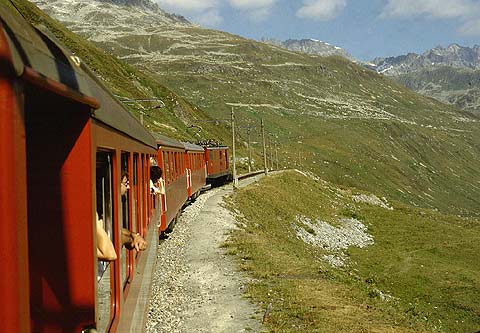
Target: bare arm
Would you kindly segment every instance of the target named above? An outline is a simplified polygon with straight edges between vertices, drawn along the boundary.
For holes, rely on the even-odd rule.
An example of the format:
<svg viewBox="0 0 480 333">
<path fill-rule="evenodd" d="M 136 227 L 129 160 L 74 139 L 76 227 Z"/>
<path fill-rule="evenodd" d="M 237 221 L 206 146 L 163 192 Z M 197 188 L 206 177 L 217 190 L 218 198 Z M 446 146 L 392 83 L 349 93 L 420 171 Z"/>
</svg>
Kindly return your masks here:
<svg viewBox="0 0 480 333">
<path fill-rule="evenodd" d="M 113 244 L 104 229 L 102 220 L 99 220 L 97 216 L 96 228 L 97 240 L 97 256 L 99 260 L 106 261 L 112 261 L 117 259 L 117 257 Z"/>
<path fill-rule="evenodd" d="M 135 248 L 138 251 L 142 251 L 146 249 L 148 244 L 147 243 L 138 233 L 133 233 L 127 229 L 123 228 L 122 229 L 121 233 L 122 241 L 122 245 L 131 250 Z"/>
</svg>

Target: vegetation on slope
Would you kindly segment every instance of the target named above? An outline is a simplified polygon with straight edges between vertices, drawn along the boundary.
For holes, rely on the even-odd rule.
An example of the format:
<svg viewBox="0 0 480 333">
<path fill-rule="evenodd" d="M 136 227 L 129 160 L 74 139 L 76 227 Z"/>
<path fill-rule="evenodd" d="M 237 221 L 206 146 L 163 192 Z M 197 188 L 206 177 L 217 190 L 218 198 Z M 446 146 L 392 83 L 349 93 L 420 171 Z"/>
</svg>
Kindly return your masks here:
<svg viewBox="0 0 480 333">
<path fill-rule="evenodd" d="M 125 105 L 135 117 L 140 118 L 140 113 L 143 109 L 146 127 L 153 132 L 158 132 L 168 136 L 183 140 L 197 141 L 196 130 L 189 128 L 185 122 L 185 118 L 196 118 L 204 120 L 211 119 L 200 109 L 161 84 L 150 76 L 145 74 L 99 48 L 90 42 L 71 32 L 60 23 L 49 17 L 30 2 L 22 0 L 0 0 L 4 4 L 11 7 L 15 7 L 30 23 L 47 27 L 66 47 L 78 56 L 99 76 L 110 90 L 116 95 L 132 99 L 139 99 L 158 98 L 165 104 L 165 108 L 153 109 L 159 102 L 147 102 L 129 103 Z M 211 128 L 217 138 L 228 140 L 228 133 L 222 128 L 218 129 L 206 122 L 206 128 Z"/>
<path fill-rule="evenodd" d="M 465 215 L 479 215 L 480 172 L 475 165 L 480 165 L 480 138 L 479 117 L 421 96 L 384 77 L 339 57 L 325 58 L 292 52 L 221 32 L 186 26 L 176 27 L 159 26 L 151 35 L 129 35 L 108 42 L 108 48 L 121 55 L 133 65 L 153 72 L 160 81 L 201 107 L 213 118 L 226 118 L 233 107 L 239 124 L 240 157 L 247 156 L 246 146 L 247 136 L 245 128 L 255 126 L 252 141 L 260 142 L 260 117 L 265 120 L 266 130 L 279 149 L 279 163 L 281 167 L 299 167 L 313 172 L 332 182 L 374 192 L 412 205 L 438 209 L 444 212 Z M 145 57 L 128 47 L 133 44 L 157 55 Z M 261 145 L 253 145 L 257 167 L 261 162 Z"/>
<path fill-rule="evenodd" d="M 444 66 L 445 67 L 432 68 L 401 75 L 395 79 L 407 87 L 420 93 L 457 106 L 474 114 L 480 112 L 480 70 L 476 70 L 463 68 L 455 68 Z"/>
<path fill-rule="evenodd" d="M 277 143 L 280 167 L 301 167 L 336 183 L 374 192 L 412 205 L 438 209 L 444 212 L 465 215 L 478 215 L 480 211 L 480 170 L 475 166 L 480 164 L 480 137 L 479 116 L 450 107 L 432 99 L 423 97 L 384 77 L 339 57 L 324 58 L 290 51 L 218 31 L 210 30 L 187 24 L 162 23 L 162 18 L 150 13 L 148 22 L 133 22 L 123 8 L 111 7 L 121 15 L 111 15 L 103 2 L 96 15 L 84 16 L 80 23 L 72 15 L 67 19 L 68 25 L 94 40 L 96 44 L 155 77 L 160 82 L 179 95 L 183 96 L 212 118 L 223 120 L 217 124 L 205 121 L 191 108 L 186 107 L 187 112 L 176 112 L 177 136 L 184 135 L 217 138 L 226 143 L 230 142 L 224 120 L 229 118 L 231 108 L 235 110 L 238 127 L 238 157 L 246 157 L 247 127 L 255 126 L 252 136 L 254 157 L 257 168 L 263 164 L 259 120 L 264 118 L 269 139 Z M 152 129 L 161 128 L 162 122 L 151 122 Z"/>
<path fill-rule="evenodd" d="M 254 277 L 247 294 L 255 301 L 261 302 L 265 310 L 270 303 L 271 309 L 267 324 L 272 331 L 281 332 L 472 332 L 480 330 L 479 284 L 480 280 L 476 270 L 480 266 L 478 235 L 480 231 L 480 219 L 462 218 L 424 209 L 413 208 L 397 202 L 354 200 L 373 196 L 354 189 L 340 188 L 317 178 L 291 171 L 261 179 L 259 184 L 237 190 L 228 200 L 229 206 L 236 212 L 240 227 L 225 245 L 228 253 L 236 257 L 241 268 Z M 373 244 L 362 248 L 351 246 L 342 253 L 325 246 L 315 246 L 302 241 L 298 234 L 299 227 L 322 239 L 329 236 L 317 234 L 313 226 L 306 226 L 298 216 L 315 221 L 324 221 L 338 228 L 342 218 L 358 220 L 367 227 L 367 233 L 373 238 Z M 342 257 L 346 266 L 338 268 L 329 265 L 324 259 L 326 255 Z"/>
<path fill-rule="evenodd" d="M 134 69 L 74 35 L 26 1 L 13 0 L 16 5 L 30 22 L 44 24 L 99 75 L 116 94 L 133 98 L 157 96 L 165 102 L 167 109 L 151 110 L 146 122 L 151 129 L 177 138 L 194 139 L 197 131 L 187 126 L 216 118 L 226 119 L 233 106 L 239 122 L 240 141 L 246 140 L 244 126 L 255 125 L 258 133 L 260 117 L 265 119 L 267 130 L 280 147 L 280 166 L 309 170 L 336 184 L 350 187 L 341 191 L 331 184 L 310 180 L 293 173 L 266 179 L 258 186 L 238 191 L 230 203 L 243 213 L 245 225 L 226 246 L 241 259 L 242 268 L 254 274 L 256 281 L 248 291 L 253 298 L 274 305 L 268 323 L 276 331 L 466 331 L 479 330 L 478 277 L 473 269 L 478 267 L 478 219 L 453 216 L 411 206 L 428 207 L 466 216 L 479 214 L 480 172 L 480 131 L 477 117 L 415 94 L 385 78 L 340 58 L 326 58 L 297 54 L 223 33 L 192 27 L 175 28 L 161 27 L 167 37 L 153 38 L 152 50 L 163 52 L 162 57 L 150 64 L 141 58 L 128 57 L 133 66 L 155 74 L 156 80 Z M 326 251 L 301 242 L 296 236 L 294 227 L 298 215 L 321 219 L 336 224 L 339 216 L 353 217 L 365 223 L 376 244 L 363 249 L 350 248 L 347 253 L 351 266 L 340 270 L 329 267 L 321 259 Z M 359 188 L 402 202 L 395 202 L 393 211 L 351 201 L 351 193 L 357 193 Z M 208 122 L 199 123 L 202 134 L 228 142 L 229 131 L 223 126 Z M 124 43 L 146 47 L 140 36 L 125 37 Z M 113 40 L 114 51 L 126 52 L 119 40 Z M 260 161 L 260 149 L 257 142 L 254 156 Z M 130 107 L 131 112 L 138 116 L 138 107 Z M 246 149 L 241 146 L 240 155 L 246 157 Z M 388 302 L 381 299 L 385 295 L 393 296 Z"/>
</svg>

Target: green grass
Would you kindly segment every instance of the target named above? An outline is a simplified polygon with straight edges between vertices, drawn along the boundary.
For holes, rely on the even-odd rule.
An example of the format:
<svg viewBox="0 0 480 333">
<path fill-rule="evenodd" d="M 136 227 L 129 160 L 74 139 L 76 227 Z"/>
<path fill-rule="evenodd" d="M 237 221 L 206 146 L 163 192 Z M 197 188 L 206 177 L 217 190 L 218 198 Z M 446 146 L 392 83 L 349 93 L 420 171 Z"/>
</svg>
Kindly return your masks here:
<svg viewBox="0 0 480 333">
<path fill-rule="evenodd" d="M 82 59 L 102 80 L 109 89 L 115 94 L 129 98 L 136 99 L 158 97 L 166 104 L 165 108 L 149 111 L 144 118 L 146 127 L 151 131 L 161 133 L 177 139 L 188 140 L 194 142 L 200 139 L 214 137 L 228 144 L 228 132 L 223 128 L 215 128 L 207 123 L 199 138 L 197 131 L 188 127 L 190 119 L 211 120 L 205 112 L 157 81 L 151 76 L 116 58 L 90 42 L 66 29 L 62 24 L 49 17 L 30 2 L 22 0 L 0 1 L 15 10 L 11 3 L 20 11 L 26 20 L 35 25 L 40 24 L 46 27 L 70 50 Z M 148 109 L 155 105 L 146 103 L 134 105 L 126 105 L 127 109 L 138 119 L 142 108 Z"/>
<path fill-rule="evenodd" d="M 267 323 L 269 330 L 276 332 L 473 332 L 480 329 L 479 289 L 480 279 L 477 271 L 480 266 L 478 237 L 480 230 L 480 220 L 445 215 L 429 210 L 413 208 L 394 201 L 392 210 L 353 201 L 351 196 L 360 192 L 345 188 L 341 189 L 321 180 L 316 181 L 295 172 L 287 172 L 262 179 L 259 184 L 238 190 L 227 200 L 228 204 L 241 212 L 246 227 L 234 232 L 225 246 L 230 254 L 236 257 L 241 269 L 251 274 L 253 280 L 246 294 L 265 308 L 272 302 L 272 310 Z M 343 269 L 334 269 L 321 259 L 327 251 L 307 244 L 296 236 L 293 226 L 298 215 L 335 224 L 342 217 L 354 217 L 366 224 L 376 243 L 365 248 L 350 248 L 346 251 L 350 265 Z M 382 294 L 391 295 L 392 299 L 386 302 L 381 299 Z"/>
<path fill-rule="evenodd" d="M 43 24 L 95 71 L 115 94 L 133 98 L 160 97 L 167 108 L 153 111 L 145 119 L 147 128 L 183 140 L 214 138 L 230 146 L 230 129 L 224 123 L 196 122 L 218 118 L 227 119 L 234 102 L 249 105 L 234 107 L 239 126 L 256 125 L 257 129 L 251 140 L 259 142 L 259 120 L 264 118 L 267 132 L 274 135 L 279 146 L 280 167 L 294 167 L 312 172 L 330 182 L 316 181 L 291 173 L 266 179 L 256 186 L 238 191 L 229 202 L 244 214 L 247 228 L 237 232 L 226 246 L 227 252 L 238 257 L 241 269 L 251 273 L 256 279 L 247 292 L 265 307 L 271 302 L 273 307 L 268 323 L 272 331 L 289 332 L 409 332 L 429 331 L 466 332 L 479 330 L 479 280 L 475 271 L 478 267 L 480 194 L 480 131 L 478 117 L 417 95 L 392 81 L 338 57 L 324 58 L 280 50 L 267 45 L 220 32 L 193 27 L 182 27 L 180 40 L 173 32 L 171 37 L 152 36 L 152 46 L 157 53 L 188 36 L 199 46 L 194 49 L 178 48 L 172 51 L 189 58 L 165 62 L 125 64 L 100 48 L 124 55 L 127 49 L 115 44 L 95 45 L 75 35 L 26 1 L 12 0 L 29 22 Z M 320 260 L 325 251 L 301 242 L 295 235 L 292 225 L 297 215 L 319 218 L 336 226 L 339 217 L 357 218 L 367 225 L 376 243 L 365 249 L 352 248 L 348 252 L 352 265 L 349 269 L 335 270 Z M 367 191 L 394 201 L 394 211 L 352 202 L 349 192 Z M 239 128 L 237 157 L 247 156 L 245 131 Z M 145 36 L 129 36 L 118 42 L 146 48 Z M 261 145 L 254 145 L 254 157 L 257 166 L 262 165 Z M 381 301 L 381 291 L 395 298 L 388 302 Z M 210 51 L 226 51 L 225 55 L 205 56 Z M 364 111 L 375 113 L 365 118 L 355 116 Z M 133 115 L 139 116 L 139 106 L 129 108 Z M 193 124 L 201 124 L 202 130 L 188 127 Z M 0 0 L 11 8 L 10 1 Z"/>
<path fill-rule="evenodd" d="M 230 129 L 224 121 L 218 124 L 198 121 L 229 118 L 233 102 L 237 121 L 237 157 L 247 157 L 245 125 L 255 125 L 251 140 L 260 142 L 260 118 L 265 119 L 265 130 L 278 142 L 280 167 L 297 168 L 311 171 L 336 184 L 373 192 L 410 205 L 434 209 L 450 214 L 479 217 L 480 212 L 480 170 L 475 166 L 480 165 L 480 136 L 479 117 L 418 95 L 389 79 L 339 57 L 319 57 L 284 50 L 226 33 L 193 26 L 158 25 L 159 32 L 151 35 L 126 35 L 110 41 L 94 45 L 78 38 L 37 11 L 28 8 L 33 13 L 27 16 L 33 21 L 44 21 L 51 30 L 107 81 L 107 85 L 116 93 L 131 97 L 158 96 L 167 102 L 167 108 L 154 111 L 145 119 L 149 129 L 180 139 L 191 140 L 213 138 L 231 146 Z M 135 48 L 161 56 L 130 59 L 128 65 L 99 50 L 101 48 L 124 57 Z M 253 156 L 257 166 L 263 165 L 261 143 L 253 144 Z M 131 108 L 132 113 L 138 117 L 138 109 Z M 188 125 L 201 125 L 202 130 Z M 23 1 L 14 0 L 26 8 Z"/>
</svg>

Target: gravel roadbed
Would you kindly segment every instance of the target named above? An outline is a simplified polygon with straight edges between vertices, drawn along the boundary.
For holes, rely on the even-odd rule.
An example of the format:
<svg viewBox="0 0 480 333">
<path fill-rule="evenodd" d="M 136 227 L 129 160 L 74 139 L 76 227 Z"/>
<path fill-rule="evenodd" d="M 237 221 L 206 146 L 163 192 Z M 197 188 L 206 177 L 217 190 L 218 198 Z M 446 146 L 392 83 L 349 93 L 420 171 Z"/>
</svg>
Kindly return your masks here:
<svg viewBox="0 0 480 333">
<path fill-rule="evenodd" d="M 145 330 L 147 333 L 164 332 L 262 332 L 261 320 L 263 311 L 242 297 L 244 287 L 248 282 L 248 277 L 237 270 L 232 258 L 226 255 L 220 246 L 227 238 L 229 233 L 235 226 L 235 220 L 228 210 L 222 206 L 223 196 L 231 192 L 231 185 L 211 190 L 203 194 L 193 203 L 186 207 L 173 231 L 167 240 L 162 241 L 158 246 L 156 269 L 153 277 L 148 318 Z"/>
</svg>

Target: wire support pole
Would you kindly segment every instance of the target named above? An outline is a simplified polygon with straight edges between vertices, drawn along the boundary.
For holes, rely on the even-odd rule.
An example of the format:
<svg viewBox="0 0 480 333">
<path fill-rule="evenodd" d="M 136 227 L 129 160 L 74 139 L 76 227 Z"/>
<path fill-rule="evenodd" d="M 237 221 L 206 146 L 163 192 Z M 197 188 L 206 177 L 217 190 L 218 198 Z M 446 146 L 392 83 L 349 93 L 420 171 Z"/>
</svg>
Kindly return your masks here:
<svg viewBox="0 0 480 333">
<path fill-rule="evenodd" d="M 232 169 L 233 175 L 233 186 L 235 189 L 238 185 L 238 181 L 236 169 L 236 154 L 235 135 L 235 120 L 233 106 L 231 109 L 231 116 L 232 136 L 232 143 L 233 163 L 233 171 Z"/>
<path fill-rule="evenodd" d="M 261 128 L 262 134 L 263 148 L 264 166 L 264 171 L 265 175 L 268 175 L 267 157 L 266 147 L 265 132 L 264 125 L 264 121 L 262 117 L 261 122 Z"/>
</svg>

